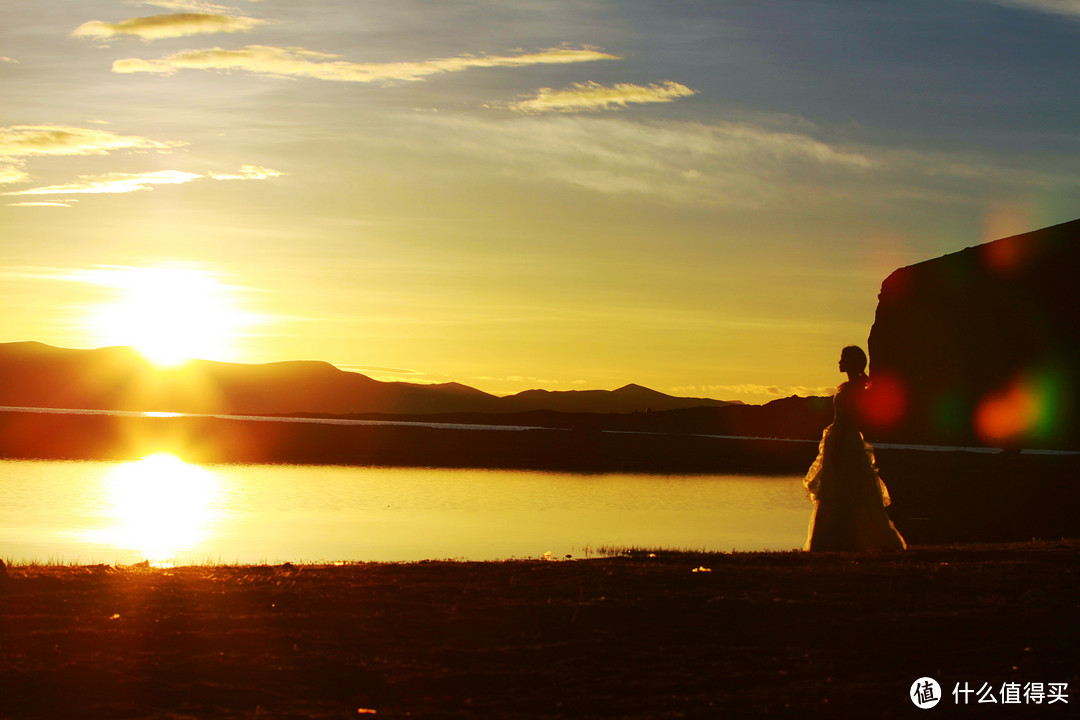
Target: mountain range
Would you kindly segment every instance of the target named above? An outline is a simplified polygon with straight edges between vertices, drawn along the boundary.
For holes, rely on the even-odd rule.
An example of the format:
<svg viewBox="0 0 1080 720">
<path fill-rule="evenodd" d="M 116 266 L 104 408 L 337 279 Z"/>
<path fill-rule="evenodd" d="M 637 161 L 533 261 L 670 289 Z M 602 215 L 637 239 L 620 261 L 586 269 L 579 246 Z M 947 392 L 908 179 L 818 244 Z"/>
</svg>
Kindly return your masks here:
<svg viewBox="0 0 1080 720">
<path fill-rule="evenodd" d="M 459 383 L 427 384 L 380 381 L 318 361 L 297 361 L 262 364 L 239 364 L 195 359 L 177 368 L 156 367 L 131 347 L 112 347 L 88 350 L 58 348 L 36 342 L 0 343 L 0 406 L 246 415 L 320 414 L 324 415 L 482 413 L 521 413 L 544 411 L 575 413 L 628 413 L 704 407 L 721 407 L 736 404 L 712 399 L 676 397 L 633 384 L 614 390 L 553 391 L 529 390 L 502 398 Z"/>
<path fill-rule="evenodd" d="M 1074 281 L 1080 265 L 1080 219 L 988 243 L 896 270 L 884 281 L 868 345 L 872 383 L 866 410 L 866 432 L 872 441 L 1078 449 L 1080 426 L 1080 285 Z M 304 361 L 251 365 L 195 360 L 174 369 L 158 368 L 132 348 L 62 349 L 35 342 L 0 343 L 0 406 L 238 415 L 395 416 L 424 421 L 811 439 L 832 419 L 829 398 L 787 398 L 758 406 L 707 399 L 676 397 L 633 384 L 614 390 L 561 391 L 529 390 L 502 398 L 459 383 L 425 384 L 381 381 L 322 362 Z"/>
</svg>

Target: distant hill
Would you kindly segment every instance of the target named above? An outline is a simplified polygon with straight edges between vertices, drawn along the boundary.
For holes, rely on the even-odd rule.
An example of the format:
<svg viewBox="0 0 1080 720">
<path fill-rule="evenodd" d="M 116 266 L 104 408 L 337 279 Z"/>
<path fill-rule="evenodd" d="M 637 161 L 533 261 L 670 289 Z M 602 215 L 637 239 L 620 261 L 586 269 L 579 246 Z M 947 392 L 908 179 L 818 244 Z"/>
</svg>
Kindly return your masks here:
<svg viewBox="0 0 1080 720">
<path fill-rule="evenodd" d="M 354 414 L 348 418 L 370 420 L 403 420 L 459 424 L 474 424 L 598 431 L 612 431 L 811 440 L 820 440 L 823 428 L 833 420 L 832 397 L 792 397 L 775 400 L 762 406 L 731 403 L 720 406 L 700 406 L 645 412 L 606 413 L 540 410 L 500 413 L 472 413 L 418 414 L 405 417 L 380 414 Z"/>
<path fill-rule="evenodd" d="M 458 383 L 429 384 L 377 381 L 361 374 L 343 371 L 326 362 L 300 361 L 263 364 L 242 364 L 195 360 L 173 370 L 156 367 L 131 348 L 116 347 L 87 350 L 62 349 L 35 342 L 0 343 L 0 406 L 250 415 L 322 414 L 345 415 L 362 413 L 403 414 L 559 412 L 590 413 L 627 413 L 702 407 L 721 407 L 732 404 L 706 398 L 679 398 L 632 384 L 614 391 L 596 390 L 557 392 L 532 390 L 506 397 L 498 397 Z"/>
<path fill-rule="evenodd" d="M 613 391 L 595 390 L 567 391 L 529 390 L 500 399 L 501 412 L 524 412 L 540 410 L 581 413 L 609 412 L 622 413 L 667 410 L 701 406 L 718 407 L 733 404 L 712 399 L 675 397 L 634 384 L 630 384 Z"/>
</svg>

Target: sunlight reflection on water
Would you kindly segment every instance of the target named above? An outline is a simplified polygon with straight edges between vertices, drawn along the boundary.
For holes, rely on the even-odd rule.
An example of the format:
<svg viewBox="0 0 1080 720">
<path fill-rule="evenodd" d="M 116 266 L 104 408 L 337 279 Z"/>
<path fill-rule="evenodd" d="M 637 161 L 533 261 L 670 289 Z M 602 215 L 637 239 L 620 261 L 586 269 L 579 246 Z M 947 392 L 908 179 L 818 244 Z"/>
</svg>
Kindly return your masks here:
<svg viewBox="0 0 1080 720">
<path fill-rule="evenodd" d="M 18 561 L 38 561 L 173 564 L 350 561 L 411 561 L 434 558 L 493 559 L 573 555 L 578 558 L 603 546 L 721 550 L 796 549 L 803 544 L 810 507 L 798 477 L 603 475 L 509 471 L 266 465 L 193 466 L 166 454 L 130 463 L 28 461 L 0 461 L 0 557 Z"/>
<path fill-rule="evenodd" d="M 168 566 L 174 564 L 176 553 L 190 550 L 204 543 L 215 521 L 222 513 L 214 506 L 220 495 L 220 482 L 216 474 L 206 469 L 185 463 L 172 455 L 162 453 L 152 455 L 135 462 L 115 465 L 104 480 L 108 506 L 105 514 L 112 522 L 107 526 L 87 531 L 85 536 L 88 541 L 134 550 L 153 566 Z"/>
</svg>

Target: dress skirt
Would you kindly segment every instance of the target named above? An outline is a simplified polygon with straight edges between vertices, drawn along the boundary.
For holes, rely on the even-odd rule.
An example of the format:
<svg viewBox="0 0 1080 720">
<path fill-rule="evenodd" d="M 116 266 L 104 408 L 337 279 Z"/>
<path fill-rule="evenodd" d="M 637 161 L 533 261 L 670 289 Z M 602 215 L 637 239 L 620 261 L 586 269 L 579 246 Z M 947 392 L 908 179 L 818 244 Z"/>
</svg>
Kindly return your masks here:
<svg viewBox="0 0 1080 720">
<path fill-rule="evenodd" d="M 906 543 L 891 521 L 885 509 L 890 502 L 887 489 L 877 472 L 873 449 L 854 426 L 837 430 L 835 424 L 825 429 L 816 459 L 808 471 L 804 483 L 814 504 L 805 551 L 879 552 L 900 551 L 906 549 Z"/>
</svg>

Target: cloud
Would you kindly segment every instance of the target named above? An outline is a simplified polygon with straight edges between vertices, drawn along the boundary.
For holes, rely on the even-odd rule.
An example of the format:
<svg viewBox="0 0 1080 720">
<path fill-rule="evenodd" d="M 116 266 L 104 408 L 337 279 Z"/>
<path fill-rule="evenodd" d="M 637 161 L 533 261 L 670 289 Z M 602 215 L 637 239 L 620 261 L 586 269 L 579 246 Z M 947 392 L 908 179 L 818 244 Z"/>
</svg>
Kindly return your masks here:
<svg viewBox="0 0 1080 720">
<path fill-rule="evenodd" d="M 678 395 L 693 394 L 715 397 L 733 395 L 744 395 L 783 398 L 795 395 L 802 397 L 829 397 L 835 395 L 836 387 L 779 386 L 748 383 L 730 385 L 680 386 L 668 389 L 667 392 Z"/>
<path fill-rule="evenodd" d="M 1070 16 L 1080 18 L 1080 0 L 988 0 L 996 4 L 1023 8 L 1041 12 Z"/>
<path fill-rule="evenodd" d="M 25 156 L 70 156 L 103 155 L 122 150 L 150 150 L 167 151 L 187 144 L 179 141 L 163 142 L 137 136 L 127 136 L 98 129 L 50 125 L 0 127 L 0 183 L 8 184 L 25 182 L 30 178 L 23 168 Z M 242 165 L 238 172 L 201 174 L 174 170 L 130 174 L 120 173 L 80 176 L 78 182 L 46 186 L 5 193 L 7 195 L 108 194 L 126 193 L 152 189 L 156 185 L 182 184 L 200 179 L 225 180 L 262 180 L 283 175 L 280 171 L 254 165 Z"/>
<path fill-rule="evenodd" d="M 179 141 L 161 142 L 138 136 L 126 136 L 98 129 L 53 125 L 26 125 L 20 126 L 0 127 L 0 184 L 10 184 L 24 182 L 30 179 L 24 168 L 24 158 L 34 156 L 70 156 L 103 155 L 122 150 L 148 150 L 167 151 L 187 144 Z"/>
<path fill-rule="evenodd" d="M 930 199 L 936 202 L 966 202 L 983 191 L 1032 192 L 1056 183 L 1074 183 L 1071 178 L 1028 167 L 1009 167 L 992 158 L 929 153 L 909 148 L 852 144 L 823 138 L 813 124 L 781 116 L 762 116 L 750 121 L 699 122 L 637 119 L 624 115 L 570 114 L 555 113 L 517 116 L 414 115 L 396 125 L 394 138 L 380 137 L 381 144 L 396 143 L 402 152 L 423 151 L 428 158 L 442 157 L 435 170 L 447 181 L 474 181 L 486 174 L 528 183 L 556 183 L 614 196 L 638 196 L 680 205 L 762 208 L 788 203 L 842 207 L 854 202 Z"/>
<path fill-rule="evenodd" d="M 101 155 L 120 150 L 167 150 L 187 144 L 176 141 L 162 142 L 136 136 L 125 136 L 99 129 L 52 125 L 28 125 L 0 128 L 0 157 Z"/>
<path fill-rule="evenodd" d="M 28 180 L 29 176 L 25 171 L 20 163 L 13 162 L 0 165 L 0 184 L 10 184 L 24 182 Z"/>
<path fill-rule="evenodd" d="M 176 170 L 166 170 L 143 173 L 111 173 L 94 176 L 80 176 L 78 182 L 27 189 L 2 194 L 10 196 L 63 195 L 82 194 L 120 194 L 153 189 L 157 185 L 178 185 L 204 179 L 217 180 L 260 180 L 285 175 L 282 172 L 245 164 L 238 173 L 209 173 L 204 175 Z"/>
<path fill-rule="evenodd" d="M 6 56 L 0 56 L 0 63 L 11 63 L 18 64 L 19 61 L 13 58 Z"/>
<path fill-rule="evenodd" d="M 11 203 L 6 206 L 9 207 L 63 207 L 68 208 L 73 207 L 73 201 L 63 202 L 49 202 L 45 201 L 43 202 L 27 202 Z"/>
<path fill-rule="evenodd" d="M 619 58 L 594 49 L 553 48 L 531 53 L 505 56 L 489 55 L 468 55 L 412 62 L 382 63 L 358 63 L 334 59 L 340 56 L 293 47 L 251 45 L 235 50 L 216 48 L 184 51 L 155 60 L 132 58 L 115 60 L 112 67 L 114 73 L 146 72 L 170 75 L 181 69 L 218 70 L 236 70 L 278 77 L 304 77 L 329 81 L 368 83 L 374 82 L 417 81 L 439 74 L 464 71 L 472 68 L 499 67 L 519 67 L 548 64 L 562 64 L 588 62 Z"/>
<path fill-rule="evenodd" d="M 216 180 L 261 180 L 284 175 L 286 174 L 269 168 L 251 165 L 243 165 L 238 173 L 218 173 L 212 172 L 208 173 L 206 177 Z"/>
<path fill-rule="evenodd" d="M 529 386 L 544 385 L 558 385 L 563 383 L 556 379 L 550 379 L 527 376 L 512 375 L 500 377 L 488 376 L 474 376 L 466 379 L 470 382 L 479 381 L 489 383 L 493 382 L 521 384 L 525 384 Z M 575 380 L 568 384 L 577 385 L 586 384 L 586 381 L 579 381 Z"/>
<path fill-rule="evenodd" d="M 96 176 L 80 176 L 80 182 L 59 185 L 47 186 L 5 193 L 11 196 L 68 194 L 119 194 L 151 189 L 156 184 L 183 184 L 202 177 L 201 175 L 174 170 L 163 170 L 154 172 L 130 174 L 124 173 L 112 173 Z"/>
<path fill-rule="evenodd" d="M 797 187 L 821 193 L 825 179 L 863 178 L 865 171 L 875 168 L 877 160 L 860 151 L 830 144 L 800 132 L 780 130 L 746 123 L 644 122 L 624 118 L 583 115 L 549 115 L 508 119 L 428 116 L 413 117 L 413 127 L 399 126 L 400 140 L 416 147 L 437 147 L 443 152 L 463 156 L 466 161 L 486 163 L 498 173 L 526 180 L 555 181 L 603 193 L 647 195 L 677 202 L 755 206 Z M 447 172 L 476 172 L 467 162 L 444 163 Z"/>
<path fill-rule="evenodd" d="M 403 382 L 426 385 L 443 383 L 446 379 L 430 378 L 425 376 L 426 374 L 418 370 L 367 365 L 349 365 L 335 364 L 337 368 L 347 372 L 358 373 L 375 380 L 386 382 Z"/>
<path fill-rule="evenodd" d="M 411 369 L 397 368 L 369 365 L 345 365 L 339 364 L 335 367 L 351 372 L 366 373 L 378 373 L 400 375 L 423 375 L 420 371 Z"/>
<path fill-rule="evenodd" d="M 96 20 L 82 24 L 71 33 L 71 37 L 79 37 L 105 39 L 120 36 L 138 37 L 147 40 L 181 37 L 200 34 L 231 33 L 247 31 L 264 21 L 249 17 L 223 14 L 193 13 L 176 13 L 132 18 L 113 23 Z"/>
<path fill-rule="evenodd" d="M 643 86 L 625 83 L 606 86 L 593 82 L 575 83 L 571 87 L 560 90 L 541 88 L 530 98 L 513 103 L 509 107 L 517 112 L 528 113 L 593 111 L 617 108 L 625 108 L 630 104 L 665 103 L 696 94 L 694 90 L 672 81 Z"/>
<path fill-rule="evenodd" d="M 137 6 L 143 6 L 148 5 L 172 10 L 192 12 L 209 13 L 228 13 L 232 11 L 232 8 L 207 2 L 203 0 L 128 0 L 127 4 Z"/>
</svg>

